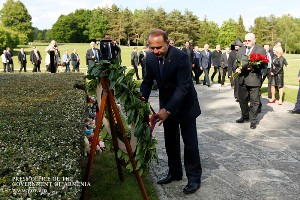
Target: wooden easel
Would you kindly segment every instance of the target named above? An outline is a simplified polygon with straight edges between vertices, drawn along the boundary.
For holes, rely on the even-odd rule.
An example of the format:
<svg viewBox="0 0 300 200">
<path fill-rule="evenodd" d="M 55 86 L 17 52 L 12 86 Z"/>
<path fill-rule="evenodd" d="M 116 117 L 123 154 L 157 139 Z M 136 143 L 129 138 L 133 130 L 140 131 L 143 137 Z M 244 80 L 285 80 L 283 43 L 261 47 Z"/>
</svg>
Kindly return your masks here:
<svg viewBox="0 0 300 200">
<path fill-rule="evenodd" d="M 124 178 L 122 168 L 120 161 L 117 156 L 118 148 L 119 150 L 117 139 L 117 135 L 115 129 L 113 125 L 113 120 L 114 120 L 112 112 L 113 111 L 118 124 L 120 128 L 129 158 L 134 170 L 133 171 L 138 183 L 143 196 L 144 200 L 149 200 L 142 178 L 139 174 L 137 169 L 135 170 L 137 165 L 128 139 L 126 136 L 124 127 L 121 119 L 120 114 L 113 95 L 112 90 L 109 89 L 109 82 L 107 77 L 101 77 L 100 81 L 103 88 L 104 93 L 101 98 L 100 108 L 98 117 L 96 117 L 96 126 L 89 156 L 85 175 L 84 182 L 89 182 L 89 180 L 94 160 L 94 156 L 96 151 L 97 138 L 99 138 L 100 128 L 102 125 L 104 115 L 106 106 L 107 106 L 108 113 L 107 113 L 109 120 L 111 130 L 111 134 L 113 141 L 115 157 L 120 181 L 124 182 Z M 87 186 L 83 186 L 81 195 L 80 200 L 86 200 Z"/>
</svg>

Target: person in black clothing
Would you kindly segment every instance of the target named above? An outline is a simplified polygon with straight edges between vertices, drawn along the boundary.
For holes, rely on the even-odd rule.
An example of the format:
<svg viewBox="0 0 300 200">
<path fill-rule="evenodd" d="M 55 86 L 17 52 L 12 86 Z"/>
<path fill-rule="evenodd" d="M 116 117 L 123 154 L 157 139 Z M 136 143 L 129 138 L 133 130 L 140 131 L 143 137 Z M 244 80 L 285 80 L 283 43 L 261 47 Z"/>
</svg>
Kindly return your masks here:
<svg viewBox="0 0 300 200">
<path fill-rule="evenodd" d="M 236 58 L 238 49 L 243 46 L 243 43 L 241 39 L 239 38 L 237 38 L 233 44 L 231 46 L 231 51 L 229 55 L 228 62 L 228 78 L 229 78 L 231 83 L 231 87 L 234 88 L 234 97 L 238 102 L 238 93 L 237 78 L 233 78 L 233 76 L 232 76 L 236 69 Z"/>
<path fill-rule="evenodd" d="M 147 47 L 145 46 L 141 52 L 139 54 L 139 60 L 138 64 L 141 65 L 142 69 L 142 78 L 144 78 L 146 71 L 145 65 L 146 57 Z"/>
<path fill-rule="evenodd" d="M 211 77 L 211 81 L 214 82 L 214 78 L 217 73 L 218 73 L 218 83 L 221 83 L 221 75 L 220 71 L 221 63 L 221 57 L 222 53 L 220 45 L 216 45 L 216 49 L 212 52 L 212 64 L 214 67 L 214 71 Z"/>
</svg>

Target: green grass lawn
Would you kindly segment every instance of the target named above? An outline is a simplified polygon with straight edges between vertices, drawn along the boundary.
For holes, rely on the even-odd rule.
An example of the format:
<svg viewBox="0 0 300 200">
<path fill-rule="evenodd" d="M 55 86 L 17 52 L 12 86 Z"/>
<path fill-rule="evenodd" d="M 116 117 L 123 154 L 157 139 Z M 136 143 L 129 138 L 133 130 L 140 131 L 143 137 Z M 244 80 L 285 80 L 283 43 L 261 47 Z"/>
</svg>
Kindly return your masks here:
<svg viewBox="0 0 300 200">
<path fill-rule="evenodd" d="M 119 179 L 116 162 L 115 160 L 114 153 L 106 151 L 98 155 L 95 156 L 95 166 L 92 171 L 90 181 L 91 185 L 88 189 L 87 194 L 87 200 L 116 200 L 120 199 L 125 200 L 142 200 L 143 198 L 142 194 L 140 190 L 136 179 L 133 173 L 129 172 L 127 169 L 123 169 L 123 172 L 125 180 L 123 184 Z M 143 180 L 150 200 L 158 200 L 158 195 L 151 179 L 147 176 L 143 176 Z"/>
</svg>

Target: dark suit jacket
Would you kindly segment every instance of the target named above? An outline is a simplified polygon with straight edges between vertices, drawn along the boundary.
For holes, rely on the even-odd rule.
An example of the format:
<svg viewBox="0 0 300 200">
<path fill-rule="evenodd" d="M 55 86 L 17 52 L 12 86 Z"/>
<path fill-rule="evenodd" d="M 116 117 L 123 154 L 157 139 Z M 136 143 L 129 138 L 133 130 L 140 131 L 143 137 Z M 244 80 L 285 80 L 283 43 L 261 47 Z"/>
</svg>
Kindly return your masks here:
<svg viewBox="0 0 300 200">
<path fill-rule="evenodd" d="M 142 66 L 146 65 L 145 64 L 145 62 L 146 56 L 145 56 L 143 51 L 142 50 L 139 54 L 139 56 L 138 61 L 139 59 L 138 64 L 140 64 Z"/>
<path fill-rule="evenodd" d="M 109 52 L 110 54 L 111 52 L 111 57 L 110 59 L 116 59 L 118 55 L 119 58 L 120 52 L 120 47 L 116 45 L 114 45 L 110 42 L 109 42 L 106 44 L 103 43 L 105 42 L 100 42 L 100 49 L 101 59 L 105 60 L 109 60 Z"/>
<path fill-rule="evenodd" d="M 33 64 L 37 65 L 37 64 L 41 63 L 42 58 L 39 51 L 37 51 L 37 53 L 39 57 L 39 59 L 37 59 L 36 55 L 33 50 L 30 54 L 30 60 Z"/>
<path fill-rule="evenodd" d="M 131 65 L 136 66 L 138 65 L 138 56 L 136 51 L 132 51 L 131 56 Z"/>
<path fill-rule="evenodd" d="M 190 62 L 192 63 L 190 64 L 194 64 L 194 52 L 192 47 L 190 45 L 189 47 L 189 53 L 190 51 L 189 55 L 186 47 L 184 47 L 183 46 L 182 51 L 188 54 Z"/>
<path fill-rule="evenodd" d="M 221 59 L 222 51 L 213 50 L 215 51 L 212 52 L 212 62 L 213 66 L 221 66 Z"/>
<path fill-rule="evenodd" d="M 12 52 L 6 52 L 5 54 L 6 60 L 10 61 L 7 63 L 9 64 L 13 64 L 13 58 L 12 60 L 13 55 Z"/>
<path fill-rule="evenodd" d="M 232 76 L 232 73 L 234 73 L 236 69 L 236 62 L 235 64 L 236 60 L 237 52 L 236 50 L 232 50 L 229 55 L 228 62 L 228 76 Z"/>
<path fill-rule="evenodd" d="M 200 67 L 206 68 L 210 68 L 212 63 L 212 55 L 211 51 L 208 50 L 208 55 L 207 57 L 206 52 L 207 51 L 203 50 L 200 52 L 200 56 L 199 61 Z"/>
<path fill-rule="evenodd" d="M 154 79 L 156 79 L 159 90 L 159 96 L 160 108 L 164 108 L 169 111 L 173 115 L 176 120 L 187 119 L 193 119 L 200 115 L 201 113 L 196 90 L 195 90 L 191 75 L 191 65 L 187 54 L 180 50 L 172 46 L 169 46 L 168 51 L 164 59 L 163 71 L 163 75 L 161 78 L 158 60 L 156 56 L 152 53 L 147 53 L 146 66 L 146 73 L 140 89 L 142 96 L 148 99 L 150 94 Z"/>
<path fill-rule="evenodd" d="M 77 61 L 77 56 L 75 55 L 75 53 L 73 53 L 73 52 L 71 53 L 71 64 L 72 64 L 72 66 L 76 66 L 78 62 L 78 66 L 80 63 L 79 61 Z M 79 55 L 77 54 L 77 55 Z"/>
<path fill-rule="evenodd" d="M 18 61 L 21 63 L 27 63 L 26 56 L 26 55 L 24 51 L 25 59 L 26 60 L 23 60 L 23 56 L 21 52 L 18 52 Z"/>
<path fill-rule="evenodd" d="M 246 54 L 246 47 L 244 46 L 240 48 L 239 49 L 237 53 L 237 59 L 241 60 L 242 62 L 242 66 L 241 73 L 239 76 L 239 84 L 244 84 L 248 86 L 260 87 L 262 79 L 261 70 L 258 69 L 254 70 L 247 70 L 248 64 L 248 60 L 247 62 L 248 57 Z M 252 50 L 249 55 L 252 53 L 258 53 L 262 55 L 266 55 L 266 52 L 264 48 L 255 44 Z"/>
<path fill-rule="evenodd" d="M 221 67 L 223 68 L 227 68 L 228 66 L 228 62 L 229 56 L 227 60 L 227 57 L 226 52 L 224 52 L 221 56 L 221 61 L 220 59 L 221 63 Z"/>
<path fill-rule="evenodd" d="M 92 56 L 95 56 L 93 51 L 94 50 L 90 49 L 88 51 L 87 49 L 86 56 L 86 62 L 87 62 L 86 64 L 90 66 L 93 66 L 95 63 L 95 58 L 92 58 Z M 99 60 L 101 59 L 100 50 L 96 48 L 95 49 L 98 55 Z"/>
</svg>

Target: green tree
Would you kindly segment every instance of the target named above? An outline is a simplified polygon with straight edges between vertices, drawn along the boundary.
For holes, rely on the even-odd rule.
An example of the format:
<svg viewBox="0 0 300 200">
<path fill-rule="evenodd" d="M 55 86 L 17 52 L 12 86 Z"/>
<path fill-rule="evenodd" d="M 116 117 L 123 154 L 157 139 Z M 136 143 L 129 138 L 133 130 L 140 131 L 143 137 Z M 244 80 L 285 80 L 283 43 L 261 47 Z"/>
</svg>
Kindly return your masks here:
<svg viewBox="0 0 300 200">
<path fill-rule="evenodd" d="M 74 27 L 77 27 L 75 26 L 74 25 L 74 20 L 70 20 L 68 16 L 62 15 L 61 15 L 56 22 L 52 27 L 51 32 L 52 39 L 56 40 L 58 42 L 64 42 L 62 43 L 70 42 L 71 40 L 71 36 L 74 32 Z"/>
<path fill-rule="evenodd" d="M 126 41 L 126 44 L 130 44 L 130 41 L 134 39 L 135 38 L 135 34 L 134 29 L 132 26 L 133 18 L 133 14 L 130 10 L 126 8 L 126 9 L 121 12 L 121 16 L 123 20 L 124 18 L 123 24 L 123 28 L 124 32 L 122 34 L 120 39 L 122 39 Z"/>
<path fill-rule="evenodd" d="M 2 26 L 7 27 L 12 30 L 18 32 L 19 38 L 21 44 L 27 44 L 29 40 L 32 40 L 33 38 L 32 32 L 33 28 L 31 22 L 32 19 L 27 9 L 23 3 L 21 1 L 7 0 L 7 2 L 3 4 L 3 6 L 0 11 Z"/>
<path fill-rule="evenodd" d="M 185 40 L 189 40 L 188 36 L 185 32 L 186 26 L 185 28 L 185 23 L 182 15 L 180 11 L 178 10 L 172 10 L 167 16 L 165 30 L 168 34 L 169 38 L 175 41 L 176 46 L 181 46 L 184 44 Z"/>
<path fill-rule="evenodd" d="M 300 39 L 299 20 L 294 18 L 290 15 L 285 15 L 278 19 L 278 26 L 280 27 L 278 37 L 279 35 L 279 40 L 281 40 L 282 46 L 287 53 L 293 53 L 299 51 L 300 47 L 299 42 Z"/>
<path fill-rule="evenodd" d="M 232 19 L 227 20 L 229 21 L 224 21 L 221 27 L 220 26 L 219 34 L 219 38 L 218 42 L 221 46 L 223 48 L 227 46 L 229 46 L 235 41 L 237 37 L 240 37 L 238 30 L 240 30 L 239 23 L 236 22 Z M 242 38 L 245 36 L 243 35 L 241 38 Z"/>
<path fill-rule="evenodd" d="M 92 11 L 91 17 L 87 26 L 89 38 L 89 40 L 99 40 L 103 39 L 103 36 L 107 33 L 108 29 L 108 19 L 103 10 L 104 9 L 97 8 L 93 10 Z"/>
<path fill-rule="evenodd" d="M 219 33 L 219 29 L 218 24 L 212 21 L 207 21 L 209 20 L 205 17 L 203 21 L 200 21 L 199 30 L 199 38 L 198 43 L 200 47 L 203 47 L 206 43 L 210 45 L 211 47 L 216 45 L 218 42 Z"/>
<path fill-rule="evenodd" d="M 196 16 L 190 11 L 186 9 L 183 16 L 183 19 L 185 23 L 184 28 L 185 26 L 185 32 L 187 35 L 187 40 L 192 41 L 193 45 L 195 45 L 199 38 L 199 35 L 197 34 L 199 27 L 200 23 L 198 17 Z"/>
<path fill-rule="evenodd" d="M 244 25 L 242 16 L 240 15 L 238 20 L 237 31 L 237 35 L 238 33 L 237 37 L 242 38 L 240 39 L 244 38 L 245 34 L 246 34 L 245 27 Z"/>
<path fill-rule="evenodd" d="M 0 48 L 1 54 L 5 47 L 10 47 L 11 49 L 15 48 L 18 44 L 19 42 L 18 33 L 7 28 L 0 24 Z"/>
</svg>

